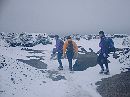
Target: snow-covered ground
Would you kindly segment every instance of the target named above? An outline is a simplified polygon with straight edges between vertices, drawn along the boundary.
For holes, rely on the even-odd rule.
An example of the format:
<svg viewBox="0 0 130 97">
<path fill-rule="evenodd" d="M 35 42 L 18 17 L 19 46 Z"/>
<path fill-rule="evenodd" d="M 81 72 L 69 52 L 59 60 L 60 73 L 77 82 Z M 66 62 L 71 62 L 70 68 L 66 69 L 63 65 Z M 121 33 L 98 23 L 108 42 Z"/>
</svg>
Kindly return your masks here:
<svg viewBox="0 0 130 97">
<path fill-rule="evenodd" d="M 8 47 L 6 43 L 1 40 L 0 51 L 0 61 L 1 63 L 0 68 L 1 66 L 0 73 L 0 97 L 101 97 L 98 92 L 97 92 L 95 83 L 103 78 L 111 77 L 112 76 L 116 74 L 118 74 L 122 71 L 121 68 L 125 68 L 125 65 L 127 68 L 129 64 L 127 65 L 122 64 L 119 60 L 123 60 L 124 56 L 122 55 L 121 54 L 122 57 L 118 59 L 114 59 L 112 55 L 108 58 L 110 61 L 109 65 L 110 71 L 110 75 L 101 75 L 99 74 L 100 68 L 99 64 L 94 67 L 91 67 L 83 71 L 78 71 L 70 72 L 68 69 L 68 63 L 67 59 L 62 59 L 63 67 L 64 65 L 64 70 L 62 71 L 58 71 L 57 66 L 58 68 L 58 64 L 57 60 L 50 59 L 52 51 L 52 50 L 55 46 L 55 41 L 54 39 L 52 44 L 50 44 L 44 45 L 40 44 L 33 47 L 28 47 L 28 49 L 29 49 L 41 51 L 40 53 L 30 52 L 24 49 L 27 49 L 26 47 Z M 99 50 L 98 44 L 100 39 L 95 39 L 89 40 L 82 39 L 79 41 L 74 41 L 79 45 L 77 46 L 81 46 L 85 48 L 88 52 L 91 47 L 95 53 Z M 33 66 L 27 64 L 19 61 L 17 59 L 27 60 L 34 59 L 38 59 L 43 63 L 47 64 L 47 69 L 43 68 L 38 69 Z M 114 39 L 115 47 L 120 48 L 128 48 L 128 46 L 127 45 L 123 46 L 122 44 L 123 40 L 122 38 L 116 38 Z M 130 59 L 126 61 L 125 64 L 129 63 Z M 43 58 L 44 59 L 39 59 L 40 58 L 35 56 L 39 56 Z M 76 60 L 73 60 L 73 65 L 75 61 Z M 125 56 L 128 56 L 130 53 L 129 53 Z M 28 56 L 34 56 L 32 57 L 26 57 Z"/>
</svg>

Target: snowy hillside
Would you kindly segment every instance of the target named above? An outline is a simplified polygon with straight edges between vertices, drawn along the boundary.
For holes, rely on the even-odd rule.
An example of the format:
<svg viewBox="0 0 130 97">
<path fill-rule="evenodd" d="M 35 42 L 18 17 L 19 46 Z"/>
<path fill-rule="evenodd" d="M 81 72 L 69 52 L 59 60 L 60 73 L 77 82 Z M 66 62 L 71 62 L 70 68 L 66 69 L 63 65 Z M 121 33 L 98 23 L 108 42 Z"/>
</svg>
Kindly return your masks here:
<svg viewBox="0 0 130 97">
<path fill-rule="evenodd" d="M 107 78 L 126 71 L 130 68 L 130 57 L 129 59 L 130 53 L 129 45 L 130 41 L 126 39 L 126 42 L 124 42 L 126 38 L 115 38 L 113 39 L 115 44 L 115 47 L 119 50 L 115 53 L 119 56 L 117 59 L 113 58 L 113 54 L 110 54 L 109 61 L 110 75 L 100 75 L 99 73 L 100 69 L 100 65 L 90 66 L 86 70 L 82 71 L 78 71 L 70 72 L 68 68 L 68 63 L 67 59 L 62 59 L 63 67 L 64 65 L 64 70 L 59 72 L 58 68 L 57 70 L 58 64 L 57 60 L 50 59 L 51 57 L 52 50 L 55 46 L 55 40 L 53 39 L 51 40 L 52 44 L 48 44 L 44 45 L 42 44 L 38 44 L 32 47 L 22 47 L 24 46 L 9 47 L 9 45 L 5 40 L 5 39 L 1 37 L 0 46 L 0 97 L 101 97 L 97 90 L 97 85 L 95 85 L 96 82 L 101 81 L 102 78 Z M 89 40 L 85 38 L 84 37 L 88 37 L 89 36 L 80 37 L 80 40 L 74 40 L 77 44 L 79 47 L 79 54 L 84 54 L 82 49 L 84 49 L 88 52 L 93 52 L 97 53 L 100 48 L 98 47 L 99 39 L 97 38 L 93 38 Z M 73 60 L 73 64 L 74 64 L 76 60 L 77 59 Z"/>
<path fill-rule="evenodd" d="M 32 47 L 38 44 L 42 43 L 43 45 L 50 44 L 51 44 L 51 40 L 49 36 L 45 33 L 31 33 L 31 34 L 26 32 L 18 33 L 14 33 L 10 32 L 6 33 L 2 32 L 0 34 L 0 38 L 5 41 L 8 45 L 12 47 L 21 46 L 28 47 Z"/>
</svg>

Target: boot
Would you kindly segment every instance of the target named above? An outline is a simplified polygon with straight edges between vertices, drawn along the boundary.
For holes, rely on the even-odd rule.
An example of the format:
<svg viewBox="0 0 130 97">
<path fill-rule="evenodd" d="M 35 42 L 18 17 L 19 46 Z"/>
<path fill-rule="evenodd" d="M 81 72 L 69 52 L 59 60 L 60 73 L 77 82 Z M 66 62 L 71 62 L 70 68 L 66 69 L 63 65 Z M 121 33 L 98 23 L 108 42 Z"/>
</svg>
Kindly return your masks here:
<svg viewBox="0 0 130 97">
<path fill-rule="evenodd" d="M 99 74 L 103 74 L 104 73 L 104 69 L 101 69 L 100 73 L 99 71 Z"/>
<path fill-rule="evenodd" d="M 59 70 L 63 70 L 63 66 L 59 66 L 58 68 Z"/>
<path fill-rule="evenodd" d="M 107 69 L 104 71 L 105 72 L 103 73 L 108 75 L 109 73 L 109 69 Z"/>
</svg>

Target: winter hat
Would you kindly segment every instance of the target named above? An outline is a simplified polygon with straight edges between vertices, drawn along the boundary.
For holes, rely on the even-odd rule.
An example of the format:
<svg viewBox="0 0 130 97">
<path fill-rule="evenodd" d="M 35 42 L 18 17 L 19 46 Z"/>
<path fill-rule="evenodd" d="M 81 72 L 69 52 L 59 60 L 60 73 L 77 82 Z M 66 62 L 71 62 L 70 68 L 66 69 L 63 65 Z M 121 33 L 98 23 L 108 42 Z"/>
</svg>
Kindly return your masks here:
<svg viewBox="0 0 130 97">
<path fill-rule="evenodd" d="M 56 38 L 59 38 L 59 35 L 55 35 Z"/>
<path fill-rule="evenodd" d="M 104 35 L 104 33 L 105 32 L 101 31 L 98 33 Z"/>
<path fill-rule="evenodd" d="M 67 36 L 67 39 L 71 39 L 71 36 Z"/>
</svg>

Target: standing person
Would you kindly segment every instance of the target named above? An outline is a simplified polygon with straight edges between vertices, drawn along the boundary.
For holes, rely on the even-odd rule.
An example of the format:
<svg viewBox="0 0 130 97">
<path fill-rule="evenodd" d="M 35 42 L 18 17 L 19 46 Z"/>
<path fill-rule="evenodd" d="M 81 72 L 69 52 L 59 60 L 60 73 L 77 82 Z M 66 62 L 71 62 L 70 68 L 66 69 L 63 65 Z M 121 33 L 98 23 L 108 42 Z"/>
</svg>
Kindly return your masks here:
<svg viewBox="0 0 130 97">
<path fill-rule="evenodd" d="M 67 40 L 64 44 L 63 49 L 63 56 L 65 57 L 67 54 L 67 58 L 69 63 L 69 68 L 71 72 L 73 70 L 72 65 L 72 58 L 73 60 L 74 56 L 77 56 L 78 52 L 78 48 L 75 42 L 71 40 L 73 39 L 69 36 L 68 35 Z"/>
<path fill-rule="evenodd" d="M 99 72 L 100 74 L 104 73 L 105 74 L 109 74 L 108 61 L 107 61 L 109 50 L 108 49 L 109 43 L 108 45 L 107 38 L 105 36 L 103 31 L 100 31 L 99 34 L 100 40 L 99 47 L 101 48 L 100 51 L 99 55 L 97 59 L 97 61 L 101 68 L 101 71 Z M 106 69 L 105 67 L 105 70 L 103 64 L 105 64 Z"/>
<path fill-rule="evenodd" d="M 62 61 L 61 60 L 63 53 L 63 47 L 64 43 L 61 39 L 60 40 L 58 35 L 55 35 L 56 43 L 56 52 L 59 52 L 57 53 L 57 57 L 59 64 L 58 70 L 59 68 L 59 70 L 63 70 Z"/>
</svg>

